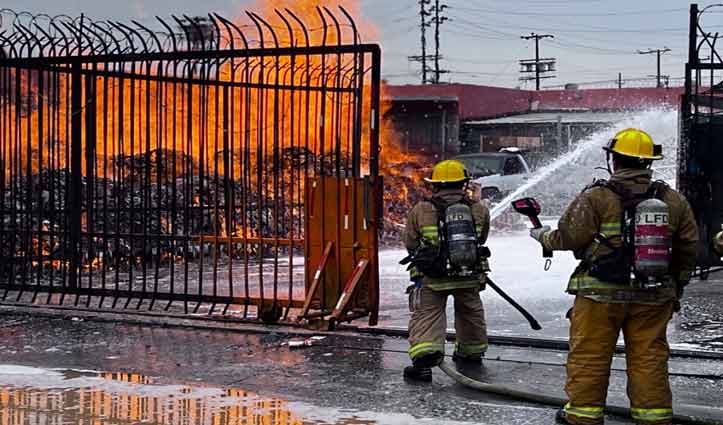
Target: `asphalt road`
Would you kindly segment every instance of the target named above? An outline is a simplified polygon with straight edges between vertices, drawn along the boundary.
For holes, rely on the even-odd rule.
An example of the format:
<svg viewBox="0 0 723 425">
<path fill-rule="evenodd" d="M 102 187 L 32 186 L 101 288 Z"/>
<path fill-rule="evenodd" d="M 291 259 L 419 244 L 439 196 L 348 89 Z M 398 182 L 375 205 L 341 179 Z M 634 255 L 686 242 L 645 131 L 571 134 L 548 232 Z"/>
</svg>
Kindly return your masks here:
<svg viewBox="0 0 723 425">
<path fill-rule="evenodd" d="M 326 336 L 311 347 L 293 349 L 287 344 L 296 338 L 286 328 L 254 329 L 255 333 L 221 330 L 182 329 L 154 324 L 97 322 L 73 313 L 50 318 L 34 313 L 24 314 L 3 309 L 0 315 L 0 416 L 6 424 L 75 423 L 92 419 L 97 424 L 154 422 L 171 424 L 194 423 L 225 424 L 416 424 L 420 423 L 553 424 L 554 409 L 482 394 L 461 387 L 437 370 L 432 384 L 410 385 L 402 380 L 401 369 L 408 363 L 406 340 L 344 333 Z M 565 352 L 492 346 L 479 379 L 535 392 L 562 396 Z M 676 375 L 706 374 L 710 377 L 673 376 L 672 380 L 678 411 L 723 416 L 719 401 L 723 398 L 723 371 L 719 362 L 674 358 L 670 368 Z M 624 359 L 615 359 L 608 401 L 625 404 Z M 613 418 L 608 423 L 629 423 Z"/>
</svg>

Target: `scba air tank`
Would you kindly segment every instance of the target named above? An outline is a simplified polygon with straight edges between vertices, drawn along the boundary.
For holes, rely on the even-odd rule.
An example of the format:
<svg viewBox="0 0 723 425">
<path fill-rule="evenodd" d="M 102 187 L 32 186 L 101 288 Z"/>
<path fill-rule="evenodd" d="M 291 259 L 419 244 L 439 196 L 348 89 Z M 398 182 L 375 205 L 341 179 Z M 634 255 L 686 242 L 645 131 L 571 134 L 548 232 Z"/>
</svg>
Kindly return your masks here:
<svg viewBox="0 0 723 425">
<path fill-rule="evenodd" d="M 447 245 L 450 266 L 456 274 L 464 275 L 473 273 L 478 261 L 475 227 L 470 206 L 461 203 L 457 203 L 450 206 L 446 209 L 445 218 Z"/>
<path fill-rule="evenodd" d="M 635 238 L 634 265 L 636 274 L 643 284 L 648 284 L 656 282 L 669 273 L 670 255 L 669 214 L 669 208 L 663 201 L 656 199 L 649 199 L 639 203 L 636 209 L 634 234 Z"/>
</svg>

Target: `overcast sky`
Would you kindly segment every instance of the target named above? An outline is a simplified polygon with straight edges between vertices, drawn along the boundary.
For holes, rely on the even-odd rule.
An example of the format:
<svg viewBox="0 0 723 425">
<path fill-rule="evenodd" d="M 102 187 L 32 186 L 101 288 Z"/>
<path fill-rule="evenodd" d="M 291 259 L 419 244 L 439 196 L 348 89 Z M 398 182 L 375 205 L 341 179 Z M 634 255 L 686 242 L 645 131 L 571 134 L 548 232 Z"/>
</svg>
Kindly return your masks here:
<svg viewBox="0 0 723 425">
<path fill-rule="evenodd" d="M 682 77 L 687 50 L 688 1 L 677 0 L 439 0 L 448 6 L 444 13 L 450 20 L 441 27 L 442 68 L 452 71 L 443 77 L 444 82 L 464 82 L 512 87 L 520 85 L 518 59 L 534 58 L 534 42 L 520 39 L 520 35 L 532 32 L 554 34 L 555 40 L 546 39 L 541 42 L 541 56 L 557 58 L 557 78 L 544 81 L 543 86 L 575 82 L 580 83 L 616 79 L 619 71 L 626 78 L 648 77 L 655 73 L 656 55 L 639 55 L 635 51 L 667 47 L 673 50 L 662 57 L 662 72 L 673 77 Z M 78 15 L 83 12 L 94 18 L 135 19 L 147 20 L 154 15 L 167 16 L 172 13 L 204 14 L 210 11 L 218 12 L 226 16 L 236 16 L 253 1 L 242 0 L 3 0 L 2 7 L 36 13 Z M 363 18 L 378 26 L 378 37 L 383 49 L 383 75 L 390 83 L 414 83 L 419 81 L 419 64 L 408 62 L 407 56 L 420 54 L 419 0 L 361 0 Z M 723 14 L 713 14 L 708 22 L 719 26 L 723 20 Z M 428 34 L 429 49 L 433 49 L 433 36 Z"/>
</svg>

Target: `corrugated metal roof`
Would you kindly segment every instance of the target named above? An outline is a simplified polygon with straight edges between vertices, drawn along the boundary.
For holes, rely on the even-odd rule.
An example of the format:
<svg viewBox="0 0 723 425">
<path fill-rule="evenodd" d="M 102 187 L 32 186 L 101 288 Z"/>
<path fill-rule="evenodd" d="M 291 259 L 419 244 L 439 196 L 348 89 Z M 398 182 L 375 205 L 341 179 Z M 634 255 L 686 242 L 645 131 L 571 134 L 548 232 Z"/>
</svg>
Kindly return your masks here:
<svg viewBox="0 0 723 425">
<path fill-rule="evenodd" d="M 559 121 L 564 124 L 582 123 L 605 124 L 618 122 L 630 116 L 628 112 L 565 112 L 540 112 L 516 115 L 500 118 L 486 120 L 470 121 L 465 122 L 466 125 L 504 125 L 527 124 L 557 123 Z"/>
</svg>

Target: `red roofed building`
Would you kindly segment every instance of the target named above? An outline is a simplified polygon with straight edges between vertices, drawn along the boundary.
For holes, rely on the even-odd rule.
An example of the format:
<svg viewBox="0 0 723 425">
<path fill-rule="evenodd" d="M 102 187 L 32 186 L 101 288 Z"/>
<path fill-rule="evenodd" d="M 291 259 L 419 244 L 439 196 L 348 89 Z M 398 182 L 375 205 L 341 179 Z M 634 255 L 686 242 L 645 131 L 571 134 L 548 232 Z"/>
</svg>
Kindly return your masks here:
<svg viewBox="0 0 723 425">
<path fill-rule="evenodd" d="M 407 100 L 418 99 L 432 102 L 435 98 L 448 98 L 453 97 L 457 99 L 459 107 L 459 115 L 461 120 L 496 117 L 516 113 L 522 113 L 529 110 L 530 102 L 530 92 L 516 89 L 460 84 L 450 84 L 448 85 L 418 85 L 386 86 L 385 94 L 387 99 L 393 101 L 403 99 Z"/>
<path fill-rule="evenodd" d="M 654 108 L 678 108 L 683 87 L 665 88 L 582 89 L 534 91 L 464 84 L 443 85 L 406 85 L 385 87 L 385 99 L 390 105 L 384 118 L 391 122 L 401 137 L 404 149 L 439 156 L 445 156 L 461 152 L 474 152 L 497 149 L 499 144 L 514 145 L 516 138 L 551 154 L 569 146 L 592 131 L 615 122 L 627 111 Z"/>
<path fill-rule="evenodd" d="M 682 87 L 672 88 L 639 88 L 605 89 L 561 90 L 550 91 L 530 92 L 534 108 L 534 102 L 539 102 L 537 109 L 546 110 L 557 110 L 580 109 L 592 111 L 620 111 L 639 110 L 653 108 L 678 108 L 684 91 Z"/>
</svg>

